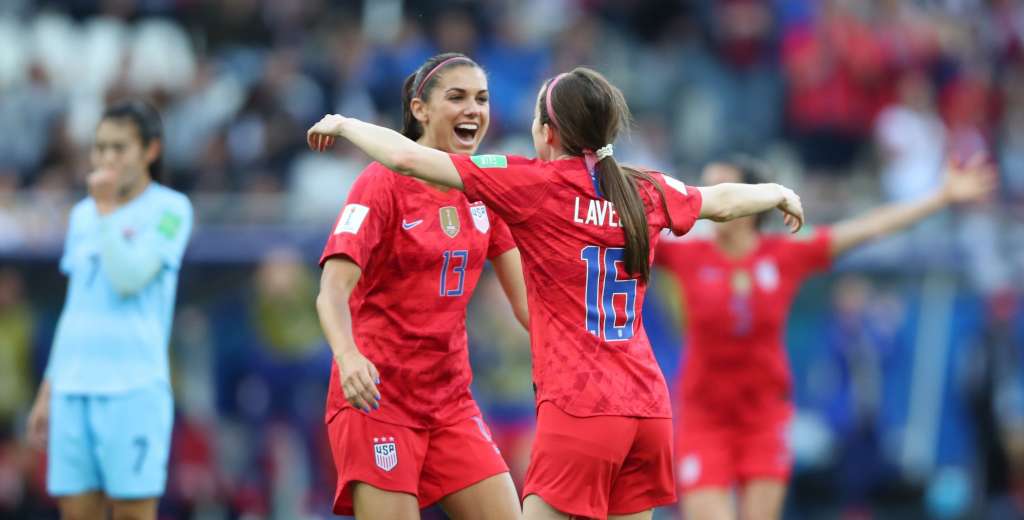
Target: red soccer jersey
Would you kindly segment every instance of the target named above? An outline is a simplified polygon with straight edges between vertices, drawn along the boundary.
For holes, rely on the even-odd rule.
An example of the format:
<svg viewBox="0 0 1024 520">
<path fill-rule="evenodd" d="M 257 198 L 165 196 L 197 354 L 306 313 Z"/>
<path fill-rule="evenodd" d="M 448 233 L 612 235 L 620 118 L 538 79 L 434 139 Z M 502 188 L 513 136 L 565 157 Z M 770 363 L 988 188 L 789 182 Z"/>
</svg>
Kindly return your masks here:
<svg viewBox="0 0 1024 520">
<path fill-rule="evenodd" d="M 581 157 L 548 162 L 513 156 L 491 155 L 469 157 L 452 155 L 452 160 L 460 174 L 469 198 L 482 200 L 509 225 L 522 254 L 530 312 L 530 334 L 537 403 L 550 401 L 566 413 L 581 417 L 604 415 L 671 418 L 667 388 L 639 318 L 647 283 L 627 276 L 623 263 L 624 234 L 612 204 L 598 194 L 596 180 L 589 174 Z M 689 230 L 699 215 L 701 200 L 699 191 L 658 173 L 652 173 L 667 197 L 664 206 L 653 184 L 640 182 L 642 198 L 646 207 L 652 248 L 657 242 L 660 230 L 669 226 L 678 235 Z"/>
<path fill-rule="evenodd" d="M 376 419 L 405 426 L 428 427 L 451 424 L 480 413 L 470 393 L 471 373 L 467 351 L 466 308 L 486 261 L 516 247 L 506 225 L 479 202 L 471 202 L 462 192 L 453 189 L 443 192 L 414 179 L 399 175 L 375 162 L 365 169 L 353 186 L 323 252 L 320 264 L 335 256 L 344 255 L 361 267 L 362 275 L 350 298 L 354 338 L 359 349 L 380 371 L 381 408 L 370 415 Z M 337 365 L 333 363 L 327 406 L 327 419 L 348 405 L 340 385 Z"/>
<path fill-rule="evenodd" d="M 825 227 L 807 236 L 763 235 L 755 251 L 743 258 L 730 259 L 721 252 L 713 240 L 702 239 L 661 242 L 656 254 L 656 263 L 674 273 L 680 282 L 685 300 L 688 320 L 686 359 L 679 387 L 681 402 L 690 420 L 762 421 L 788 414 L 791 382 L 783 339 L 786 321 L 792 302 L 803 280 L 810 275 L 828 268 L 831 259 L 829 232 Z"/>
</svg>

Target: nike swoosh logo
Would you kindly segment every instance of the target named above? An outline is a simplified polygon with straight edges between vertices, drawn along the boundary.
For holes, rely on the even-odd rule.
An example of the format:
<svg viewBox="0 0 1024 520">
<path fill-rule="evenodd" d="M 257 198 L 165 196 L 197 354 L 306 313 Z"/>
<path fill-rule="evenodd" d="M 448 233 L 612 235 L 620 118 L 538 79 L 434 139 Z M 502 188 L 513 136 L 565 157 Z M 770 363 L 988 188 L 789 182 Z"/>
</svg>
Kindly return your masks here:
<svg viewBox="0 0 1024 520">
<path fill-rule="evenodd" d="M 415 227 L 423 222 L 422 218 L 411 222 L 406 222 L 403 218 L 402 225 L 403 229 L 408 230 L 409 230 Z"/>
</svg>

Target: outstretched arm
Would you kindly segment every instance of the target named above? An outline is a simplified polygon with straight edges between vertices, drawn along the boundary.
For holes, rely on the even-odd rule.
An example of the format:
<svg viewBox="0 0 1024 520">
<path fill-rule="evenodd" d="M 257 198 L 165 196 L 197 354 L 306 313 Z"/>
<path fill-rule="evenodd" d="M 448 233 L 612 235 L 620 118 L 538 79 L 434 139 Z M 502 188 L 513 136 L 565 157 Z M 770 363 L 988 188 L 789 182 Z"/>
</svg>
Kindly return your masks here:
<svg viewBox="0 0 1024 520">
<path fill-rule="evenodd" d="M 426 181 L 459 189 L 463 188 L 462 180 L 447 153 L 421 145 L 393 130 L 354 119 L 334 114 L 328 114 L 307 131 L 307 142 L 312 150 L 322 152 L 332 146 L 338 137 L 345 138 L 373 159 L 399 174 L 416 177 Z"/>
<path fill-rule="evenodd" d="M 700 217 L 720 222 L 727 221 L 751 215 L 775 208 L 785 213 L 784 222 L 794 234 L 802 227 L 804 220 L 802 205 L 799 197 L 791 190 L 781 185 L 772 183 L 759 184 L 722 183 L 716 185 L 700 188 L 702 199 Z"/>
<path fill-rule="evenodd" d="M 863 215 L 842 221 L 832 226 L 831 235 L 831 255 L 835 257 L 860 244 L 894 233 L 920 221 L 951 204 L 973 201 L 982 199 L 994 189 L 997 183 L 996 176 L 991 166 L 984 163 L 985 157 L 980 154 L 973 157 L 963 166 L 947 165 L 943 185 L 934 192 L 911 202 L 888 205 L 875 209 Z"/>
</svg>

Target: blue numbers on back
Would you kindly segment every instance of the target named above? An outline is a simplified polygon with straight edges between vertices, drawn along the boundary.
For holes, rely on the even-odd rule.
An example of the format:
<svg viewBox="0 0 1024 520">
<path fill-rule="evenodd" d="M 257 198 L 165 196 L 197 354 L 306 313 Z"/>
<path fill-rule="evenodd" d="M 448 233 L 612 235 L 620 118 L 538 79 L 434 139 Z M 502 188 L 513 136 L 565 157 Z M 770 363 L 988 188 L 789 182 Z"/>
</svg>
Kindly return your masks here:
<svg viewBox="0 0 1024 520">
<path fill-rule="evenodd" d="M 623 263 L 625 250 L 621 248 L 602 248 L 598 246 L 587 246 L 582 249 L 580 258 L 587 264 L 587 274 L 585 294 L 586 314 L 586 329 L 592 334 L 606 341 L 623 341 L 631 339 L 634 333 L 634 323 L 636 315 L 636 296 L 637 280 L 632 278 L 620 279 L 618 275 L 618 264 Z M 621 295 L 623 299 L 624 316 L 620 316 L 615 304 L 615 295 Z M 620 319 L 623 323 L 617 326 Z"/>
</svg>

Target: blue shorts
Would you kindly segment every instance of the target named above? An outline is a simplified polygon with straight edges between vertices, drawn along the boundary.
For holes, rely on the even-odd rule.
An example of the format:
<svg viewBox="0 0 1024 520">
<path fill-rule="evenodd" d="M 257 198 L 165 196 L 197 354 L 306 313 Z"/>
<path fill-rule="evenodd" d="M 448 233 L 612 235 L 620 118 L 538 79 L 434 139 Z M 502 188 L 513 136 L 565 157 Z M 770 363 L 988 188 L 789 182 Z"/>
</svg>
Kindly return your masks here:
<svg viewBox="0 0 1024 520">
<path fill-rule="evenodd" d="M 54 393 L 51 398 L 48 449 L 47 489 L 52 496 L 67 496 L 100 490 L 112 499 L 136 499 L 155 498 L 162 495 L 165 487 L 173 421 L 173 397 L 169 386 L 165 382 L 152 386 L 111 395 Z"/>
</svg>

